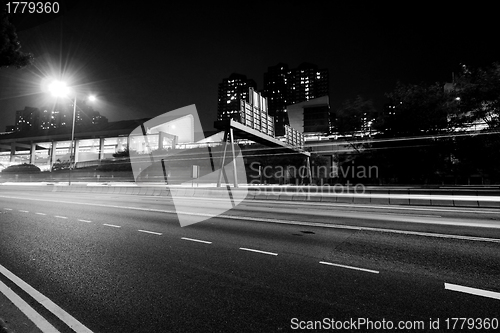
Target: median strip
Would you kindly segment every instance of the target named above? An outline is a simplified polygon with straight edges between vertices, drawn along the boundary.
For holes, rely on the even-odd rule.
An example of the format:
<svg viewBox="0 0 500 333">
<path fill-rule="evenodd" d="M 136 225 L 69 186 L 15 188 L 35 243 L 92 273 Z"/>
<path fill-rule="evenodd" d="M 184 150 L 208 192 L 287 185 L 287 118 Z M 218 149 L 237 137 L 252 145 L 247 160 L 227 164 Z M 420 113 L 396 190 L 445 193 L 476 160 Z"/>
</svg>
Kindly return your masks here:
<svg viewBox="0 0 500 333">
<path fill-rule="evenodd" d="M 321 261 L 318 263 L 326 265 L 339 267 L 356 270 L 368 272 L 378 274 L 379 272 L 379 271 L 362 268 L 351 266 L 344 265 L 327 262 Z"/>
<path fill-rule="evenodd" d="M 212 244 L 212 242 L 201 240 L 189 238 L 183 237 L 180 239 L 184 240 L 196 242 L 208 244 Z"/>
<path fill-rule="evenodd" d="M 446 283 L 444 284 L 447 291 L 448 290 L 456 291 L 469 294 L 486 297 L 495 299 L 500 300 L 500 293 L 498 292 L 489 291 L 480 289 L 463 286 L 454 284 Z"/>
<path fill-rule="evenodd" d="M 253 252 L 258 253 L 270 255 L 277 256 L 278 254 L 276 253 L 264 251 L 254 249 L 246 248 L 238 248 L 241 250 Z"/>
</svg>

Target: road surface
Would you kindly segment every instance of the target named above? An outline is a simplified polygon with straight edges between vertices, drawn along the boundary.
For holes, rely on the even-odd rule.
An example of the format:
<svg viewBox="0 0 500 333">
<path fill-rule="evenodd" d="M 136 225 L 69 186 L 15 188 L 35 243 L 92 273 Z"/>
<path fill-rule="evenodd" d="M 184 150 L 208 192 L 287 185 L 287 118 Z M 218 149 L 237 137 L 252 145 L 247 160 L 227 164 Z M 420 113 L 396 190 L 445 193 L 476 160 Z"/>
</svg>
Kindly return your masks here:
<svg viewBox="0 0 500 333">
<path fill-rule="evenodd" d="M 450 331 L 453 325 L 457 331 L 497 323 L 500 318 L 500 211 L 469 209 L 285 202 L 247 201 L 219 217 L 181 228 L 171 200 L 165 197 L 12 191 L 0 190 L 0 280 L 24 300 L 59 332 L 270 332 L 303 331 L 309 328 L 323 329 L 342 328 L 346 331 L 383 331 L 392 327 L 396 331 Z M 193 205 L 200 205 L 200 200 L 190 199 Z M 474 318 L 474 323 L 457 318 Z"/>
</svg>

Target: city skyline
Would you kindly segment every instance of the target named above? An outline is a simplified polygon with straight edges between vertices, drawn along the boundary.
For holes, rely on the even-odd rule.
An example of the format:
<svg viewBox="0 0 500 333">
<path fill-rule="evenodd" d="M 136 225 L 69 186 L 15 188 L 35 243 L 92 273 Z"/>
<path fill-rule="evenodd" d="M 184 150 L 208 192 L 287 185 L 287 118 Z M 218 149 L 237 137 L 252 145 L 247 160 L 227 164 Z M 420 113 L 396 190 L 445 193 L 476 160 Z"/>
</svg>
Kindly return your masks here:
<svg viewBox="0 0 500 333">
<path fill-rule="evenodd" d="M 23 51 L 34 53 L 36 66 L 24 70 L 0 69 L 0 111 L 3 115 L 0 121 L 0 128 L 11 125 L 16 111 L 28 106 L 47 105 L 48 98 L 41 91 L 39 83 L 44 76 L 65 71 L 81 93 L 92 91 L 98 93 L 99 101 L 94 108 L 113 121 L 149 117 L 190 104 L 197 104 L 205 130 L 210 130 L 217 115 L 217 84 L 232 73 L 240 73 L 255 80 L 258 88 L 264 88 L 262 73 L 275 64 L 286 63 L 293 69 L 305 61 L 329 70 L 330 82 L 329 93 L 332 110 L 358 95 L 373 100 L 380 110 L 386 100 L 384 94 L 390 92 L 398 81 L 417 84 L 421 82 L 450 82 L 453 71 L 458 71 L 460 63 L 478 67 L 487 66 L 497 60 L 492 37 L 492 21 L 485 16 L 471 16 L 468 22 L 457 21 L 454 9 L 426 11 L 396 9 L 392 14 L 381 8 L 336 6 L 316 1 L 308 5 L 312 12 L 305 16 L 300 5 L 266 4 L 255 2 L 253 10 L 242 11 L 252 20 L 247 23 L 229 24 L 229 18 L 243 10 L 237 6 L 222 6 L 223 10 L 210 4 L 201 5 L 194 10 L 181 4 L 169 7 L 168 14 L 162 9 L 137 12 L 133 7 L 124 6 L 118 11 L 112 5 L 93 1 L 78 1 L 65 14 L 39 25 L 25 26 L 20 24 L 18 33 Z"/>
</svg>

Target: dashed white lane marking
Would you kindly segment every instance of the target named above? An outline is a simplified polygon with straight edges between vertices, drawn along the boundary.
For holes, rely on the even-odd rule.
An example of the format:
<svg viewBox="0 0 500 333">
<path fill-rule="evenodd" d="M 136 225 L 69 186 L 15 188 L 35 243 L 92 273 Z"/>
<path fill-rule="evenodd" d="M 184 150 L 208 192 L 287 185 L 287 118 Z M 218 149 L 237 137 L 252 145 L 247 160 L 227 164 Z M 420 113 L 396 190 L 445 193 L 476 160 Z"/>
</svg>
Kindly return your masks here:
<svg viewBox="0 0 500 333">
<path fill-rule="evenodd" d="M 1 265 L 0 266 L 0 274 L 2 274 L 14 283 L 34 299 L 57 317 L 73 330 L 77 333 L 92 333 L 92 331 L 85 326 L 80 322 L 45 296 L 35 289 L 11 272 Z M 48 330 L 47 332 L 57 332 L 57 330 Z"/>
<path fill-rule="evenodd" d="M 253 252 L 264 254 L 277 256 L 278 254 L 276 253 L 264 251 L 254 249 L 246 248 L 238 248 L 241 250 Z"/>
<path fill-rule="evenodd" d="M 180 239 L 184 240 L 196 242 L 208 244 L 212 244 L 212 242 L 208 241 L 201 240 L 189 238 L 183 237 Z"/>
<path fill-rule="evenodd" d="M 444 238 L 462 240 L 500 243 L 500 238 L 490 238 L 433 233 L 409 231 L 402 230 L 344 225 L 321 223 L 286 220 L 263 218 L 258 218 L 220 214 L 216 217 L 221 218 L 252 221 L 294 225 L 308 226 L 315 227 L 322 227 L 336 229 L 357 230 L 390 233 L 428 237 Z M 126 209 L 141 211 L 175 214 L 182 214 L 200 216 L 206 216 L 212 219 L 214 216 L 209 214 L 182 212 L 175 210 L 165 210 L 148 208 L 113 205 L 90 203 L 86 203 L 74 201 L 68 201 L 52 200 L 33 198 L 4 196 L 0 195 L 0 198 L 14 199 L 47 202 L 53 202 L 80 205 Z M 405 208 L 390 206 L 365 206 L 376 208 L 385 209 L 389 208 L 394 209 L 403 209 Z M 487 211 L 487 212 L 478 210 L 469 212 L 479 213 L 498 214 L 498 212 Z M 433 211 L 437 209 L 410 208 L 413 210 L 429 210 Z M 499 228 L 499 225 L 490 224 L 489 227 Z M 483 227 L 483 225 L 472 224 L 470 226 Z M 448 210 L 452 212 L 461 212 L 458 210 Z M 363 207 L 361 204 L 356 207 Z M 298 201 L 294 204 L 300 204 Z M 447 210 L 438 210 L 442 212 Z M 470 211 L 461 211 L 465 213 Z"/>
<path fill-rule="evenodd" d="M 58 215 L 54 216 L 54 217 L 63 219 L 67 219 L 67 217 L 63 216 L 56 216 Z"/>
<path fill-rule="evenodd" d="M 140 232 L 151 234 L 158 235 L 162 235 L 162 233 L 155 232 L 151 231 L 143 230 L 137 230 Z"/>
<path fill-rule="evenodd" d="M 474 295 L 486 297 L 500 300 L 500 293 L 498 292 L 489 291 L 475 288 L 467 287 L 459 285 L 447 283 L 445 283 L 445 289 L 455 291 L 466 293 Z"/>
<path fill-rule="evenodd" d="M 55 333 L 59 331 L 37 312 L 26 302 L 1 281 L 0 282 L 0 292 L 3 294 L 24 314 L 44 333 Z"/>
<path fill-rule="evenodd" d="M 43 213 L 37 212 L 34 214 L 41 215 L 45 216 L 47 214 Z"/>
<path fill-rule="evenodd" d="M 83 222 L 90 223 L 93 221 L 88 220 L 78 219 L 78 221 Z"/>
<path fill-rule="evenodd" d="M 19 210 L 19 212 L 29 213 L 28 212 L 30 211 L 23 210 Z"/>
<path fill-rule="evenodd" d="M 117 228 L 121 228 L 121 226 L 110 224 L 108 224 L 104 223 L 103 225 L 105 226 Z"/>
<path fill-rule="evenodd" d="M 378 274 L 379 272 L 379 271 L 362 268 L 351 266 L 344 265 L 327 262 L 321 261 L 319 263 L 321 264 L 333 266 L 339 267 L 356 270 L 368 272 Z"/>
<path fill-rule="evenodd" d="M 9 208 L 4 208 L 4 210 L 9 210 L 10 211 L 14 209 Z"/>
</svg>

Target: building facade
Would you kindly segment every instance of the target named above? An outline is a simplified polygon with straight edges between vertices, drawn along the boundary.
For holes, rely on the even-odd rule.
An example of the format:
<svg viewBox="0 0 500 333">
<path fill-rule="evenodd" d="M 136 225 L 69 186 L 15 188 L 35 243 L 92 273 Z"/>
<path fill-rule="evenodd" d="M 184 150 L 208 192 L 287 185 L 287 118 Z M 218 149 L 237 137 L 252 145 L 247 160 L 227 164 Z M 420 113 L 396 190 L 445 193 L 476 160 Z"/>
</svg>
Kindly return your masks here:
<svg viewBox="0 0 500 333">
<path fill-rule="evenodd" d="M 247 78 L 245 75 L 233 73 L 227 78 L 223 79 L 222 83 L 219 84 L 218 89 L 218 109 L 217 120 L 221 121 L 222 120 L 235 119 L 239 115 L 240 107 L 240 101 L 248 101 L 249 96 L 248 93 L 250 88 L 256 89 L 257 86 L 255 81 Z"/>
<path fill-rule="evenodd" d="M 50 107 L 46 106 L 41 108 L 30 107 L 26 107 L 22 110 L 16 111 L 14 129 L 19 132 L 32 131 L 40 131 L 61 128 L 69 128 L 72 126 L 73 108 L 73 102 L 66 104 L 57 103 Z M 75 115 L 75 126 L 87 126 L 105 123 L 107 122 L 107 118 L 99 113 L 83 102 L 78 101 Z"/>
<path fill-rule="evenodd" d="M 269 100 L 269 114 L 275 118 L 275 127 L 276 135 L 280 136 L 285 134 L 284 125 L 289 125 L 288 117 L 286 107 L 295 104 L 329 95 L 329 79 L 328 70 L 324 69 L 319 69 L 317 65 L 307 63 L 303 63 L 294 69 L 290 69 L 285 63 L 280 63 L 275 66 L 270 66 L 264 76 L 264 88 L 262 94 Z"/>
</svg>

